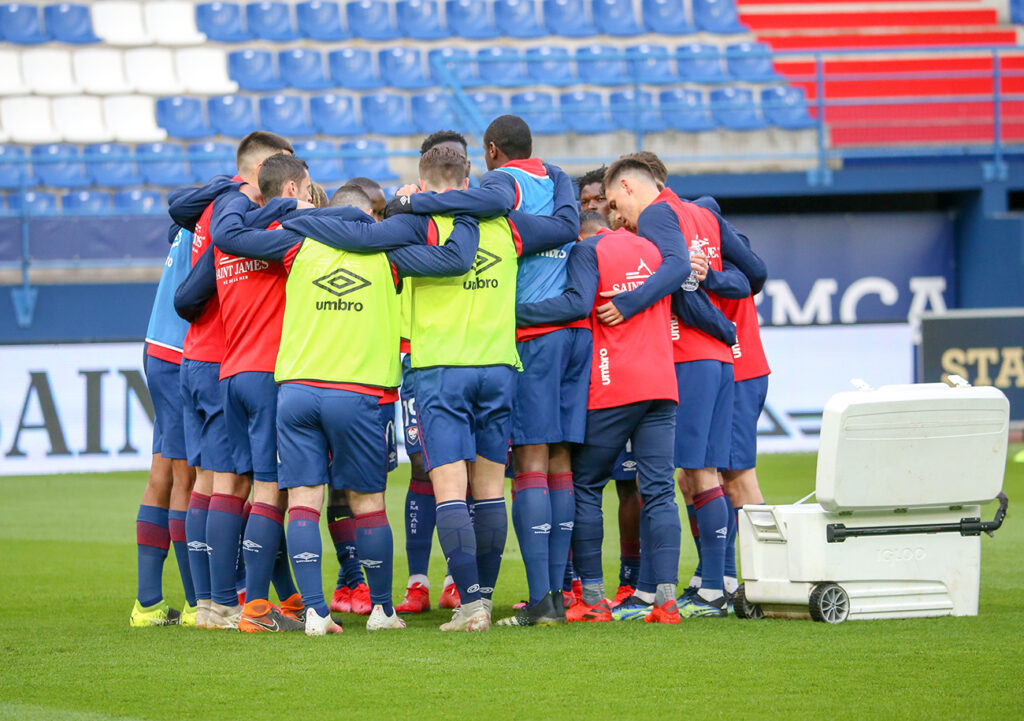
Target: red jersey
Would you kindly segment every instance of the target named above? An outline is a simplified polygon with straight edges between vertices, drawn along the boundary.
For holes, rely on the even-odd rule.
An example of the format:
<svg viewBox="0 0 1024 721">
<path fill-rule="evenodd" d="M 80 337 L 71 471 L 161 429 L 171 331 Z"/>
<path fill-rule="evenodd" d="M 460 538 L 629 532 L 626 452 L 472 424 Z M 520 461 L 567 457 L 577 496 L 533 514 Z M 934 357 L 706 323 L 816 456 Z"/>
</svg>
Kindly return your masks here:
<svg viewBox="0 0 1024 721">
<path fill-rule="evenodd" d="M 753 295 L 742 299 L 720 299 L 723 312 L 729 320 L 736 324 L 737 342 L 732 348 L 735 380 L 740 381 L 761 377 L 769 374 L 770 370 L 762 344 Z"/>
<path fill-rule="evenodd" d="M 678 394 L 669 329 L 670 301 L 668 295 L 620 325 L 608 326 L 597 320 L 596 308 L 604 302 L 599 293 L 612 290 L 628 290 L 639 286 L 661 265 L 662 259 L 657 247 L 651 242 L 624 229 L 601 234 L 594 242 L 599 276 L 597 299 L 590 317 L 593 336 L 593 354 L 588 402 L 588 409 L 611 408 L 641 401 L 662 399 L 678 402 Z"/>
<path fill-rule="evenodd" d="M 183 357 L 191 360 L 215 363 L 221 363 L 224 357 L 225 343 L 224 329 L 221 319 L 219 298 L 216 294 L 208 302 L 202 315 L 191 324 L 184 340 Z M 211 243 L 210 226 L 214 204 L 210 203 L 195 226 L 191 256 L 191 264 L 193 267 Z"/>
</svg>

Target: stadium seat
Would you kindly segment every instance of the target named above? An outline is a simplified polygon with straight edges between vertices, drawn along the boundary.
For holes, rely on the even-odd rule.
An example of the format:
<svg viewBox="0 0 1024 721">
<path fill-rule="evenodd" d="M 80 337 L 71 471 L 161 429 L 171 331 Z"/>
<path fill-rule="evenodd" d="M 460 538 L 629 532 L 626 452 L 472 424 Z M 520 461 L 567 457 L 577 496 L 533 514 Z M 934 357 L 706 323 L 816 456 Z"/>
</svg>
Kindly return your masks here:
<svg viewBox="0 0 1024 721">
<path fill-rule="evenodd" d="M 51 102 L 48 98 L 28 96 L 24 97 L 0 98 L 0 124 L 13 142 L 29 144 L 52 143 L 58 142 L 61 138 L 54 128 L 52 119 Z"/>
<path fill-rule="evenodd" d="M 191 159 L 191 169 L 193 177 L 199 182 L 204 182 L 217 175 L 225 175 L 232 176 L 236 175 L 235 147 L 230 143 L 208 141 L 190 144 L 187 148 L 189 155 L 210 156 L 210 158 Z M 220 159 L 211 157 L 217 155 L 225 156 Z"/>
<path fill-rule="evenodd" d="M 213 134 L 204 121 L 201 101 L 195 98 L 179 96 L 166 97 L 156 100 L 156 114 L 157 124 L 166 130 L 170 137 L 191 139 L 206 137 Z"/>
<path fill-rule="evenodd" d="M 634 7 L 632 0 L 593 0 L 592 6 L 595 24 L 602 34 L 613 36 L 632 36 L 639 35 L 645 32 L 637 22 Z"/>
<path fill-rule="evenodd" d="M 201 47 L 178 50 L 175 55 L 176 74 L 187 92 L 202 95 L 226 94 L 237 92 L 238 84 L 231 80 L 228 74 L 227 63 L 224 51 L 217 49 Z"/>
<path fill-rule="evenodd" d="M 426 93 L 412 96 L 411 101 L 413 122 L 418 132 L 429 134 L 440 128 L 449 128 L 454 127 L 458 124 L 456 116 L 449 102 L 449 95 L 438 93 Z"/>
<path fill-rule="evenodd" d="M 381 79 L 385 85 L 400 89 L 413 90 L 430 87 L 433 83 L 425 76 L 421 52 L 415 48 L 396 47 L 385 50 L 381 50 L 378 55 Z"/>
<path fill-rule="evenodd" d="M 320 51 L 297 48 L 291 50 L 281 51 L 278 56 L 281 80 L 294 88 L 305 90 L 322 90 L 333 86 L 325 75 L 323 55 Z"/>
<path fill-rule="evenodd" d="M 139 169 L 147 184 L 168 187 L 174 187 L 191 184 L 194 180 L 187 168 L 182 148 L 176 145 L 161 143 L 139 145 L 136 149 L 136 158 L 139 162 Z"/>
<path fill-rule="evenodd" d="M 259 98 L 259 104 L 260 126 L 270 131 L 288 137 L 300 137 L 317 135 L 316 130 L 308 120 L 304 102 L 302 96 L 278 94 Z"/>
<path fill-rule="evenodd" d="M 516 87 L 530 84 L 531 80 L 527 75 L 524 64 L 517 48 L 496 46 L 492 47 L 481 48 L 476 54 L 479 76 L 482 84 L 504 87 Z"/>
<path fill-rule="evenodd" d="M 42 31 L 38 5 L 34 4 L 13 3 L 0 6 L 0 37 L 7 42 L 22 45 L 30 45 L 44 43 L 50 40 L 49 36 Z"/>
<path fill-rule="evenodd" d="M 5 96 L 27 94 L 31 91 L 24 83 L 21 68 L 21 53 L 14 49 L 0 49 L 0 97 Z"/>
<path fill-rule="evenodd" d="M 642 44 L 631 46 L 626 50 L 635 57 L 627 61 L 633 79 L 638 79 L 641 83 L 654 85 L 675 83 L 679 81 L 672 66 L 670 53 L 666 47 L 659 45 Z"/>
<path fill-rule="evenodd" d="M 476 72 L 476 66 L 471 57 L 469 50 L 462 48 L 455 48 L 448 47 L 431 49 L 428 54 L 428 61 L 431 77 L 435 85 L 441 85 L 445 84 L 445 78 L 437 68 L 439 64 L 448 70 L 463 88 L 475 87 L 481 84 Z M 457 61 L 449 63 L 443 62 L 450 59 Z"/>
<path fill-rule="evenodd" d="M 137 215 L 159 213 L 165 212 L 160 191 L 151 190 L 133 189 L 115 192 L 113 196 L 113 206 L 116 213 L 126 215 Z"/>
<path fill-rule="evenodd" d="M 505 113 L 506 109 L 505 101 L 502 95 L 498 93 L 488 92 L 476 92 L 469 94 L 469 98 L 475 105 L 484 122 L 485 126 L 490 123 L 493 119 Z"/>
<path fill-rule="evenodd" d="M 674 88 L 661 91 L 659 98 L 659 108 L 662 119 L 670 129 L 686 132 L 698 132 L 712 130 L 717 126 L 711 116 L 704 94 L 700 90 L 679 88 Z"/>
<path fill-rule="evenodd" d="M 75 143 L 99 143 L 111 141 L 112 135 L 105 123 L 101 99 L 93 96 L 76 95 L 53 98 L 52 109 L 55 128 L 64 141 Z"/>
<path fill-rule="evenodd" d="M 490 15 L 490 3 L 473 0 L 446 0 L 446 21 L 449 32 L 455 36 L 467 39 L 493 39 L 500 35 Z"/>
<path fill-rule="evenodd" d="M 156 43 L 165 46 L 187 46 L 198 45 L 206 42 L 206 36 L 197 30 L 195 4 L 184 0 L 157 0 L 146 3 L 143 7 L 144 23 L 148 34 Z"/>
<path fill-rule="evenodd" d="M 359 140 L 341 143 L 340 148 L 342 152 L 357 153 L 366 153 L 368 156 L 360 157 L 355 156 L 342 158 L 343 175 L 348 178 L 359 177 L 368 177 L 379 182 L 398 179 L 397 175 L 390 169 L 387 158 L 382 155 L 386 150 L 385 143 L 378 141 Z M 372 156 L 378 153 L 378 157 Z"/>
<path fill-rule="evenodd" d="M 579 77 L 582 82 L 595 85 L 621 85 L 631 82 L 624 61 L 616 56 L 621 54 L 618 49 L 610 46 L 596 45 L 590 45 L 577 48 L 575 55 Z"/>
<path fill-rule="evenodd" d="M 137 93 L 156 95 L 170 95 L 183 92 L 184 87 L 177 77 L 174 65 L 174 57 L 171 50 L 162 48 L 141 48 L 126 51 L 124 55 L 127 82 Z"/>
<path fill-rule="evenodd" d="M 335 136 L 358 135 L 366 131 L 357 120 L 354 101 L 351 96 L 331 93 L 312 97 L 310 103 L 312 122 L 321 134 Z"/>
<path fill-rule="evenodd" d="M 92 20 L 94 31 L 107 45 L 129 47 L 150 45 L 153 41 L 146 30 L 141 3 L 130 0 L 102 0 L 91 5 Z"/>
<path fill-rule="evenodd" d="M 573 74 L 570 55 L 565 47 L 540 46 L 526 49 L 525 57 L 531 61 L 526 63 L 526 71 L 533 83 L 556 86 L 571 85 L 579 82 L 578 78 Z"/>
<path fill-rule="evenodd" d="M 246 49 L 228 53 L 228 73 L 231 80 L 237 83 L 240 89 L 251 91 L 262 91 L 279 90 L 285 86 L 281 79 L 272 53 L 266 50 Z"/>
<path fill-rule="evenodd" d="M 98 95 L 105 95 L 132 92 L 125 75 L 123 54 L 120 50 L 109 48 L 88 48 L 75 51 L 72 57 L 73 72 L 76 82 L 83 92 Z"/>
<path fill-rule="evenodd" d="M 196 9 L 196 24 L 199 31 L 206 35 L 207 39 L 212 42 L 238 43 L 252 40 L 252 35 L 243 28 L 241 7 L 235 3 L 214 2 L 197 4 Z"/>
<path fill-rule="evenodd" d="M 102 162 L 86 163 L 86 169 L 96 185 L 111 187 L 122 187 L 141 184 L 142 179 L 136 170 L 135 165 L 131 157 L 131 150 L 128 146 L 120 144 L 102 143 L 104 144 L 88 145 L 84 148 L 83 155 L 86 159 L 95 159 L 108 158 Z"/>
<path fill-rule="evenodd" d="M 11 194 L 9 198 L 9 209 L 12 214 L 20 214 L 25 207 L 29 216 L 48 215 L 53 215 L 58 212 L 57 199 L 56 195 L 50 192 L 28 191 L 23 195 L 16 193 Z"/>
<path fill-rule="evenodd" d="M 716 34 L 729 34 L 746 33 L 747 29 L 739 21 L 735 4 L 735 0 L 692 0 L 692 7 L 694 23 L 697 29 Z"/>
<path fill-rule="evenodd" d="M 297 25 L 299 33 L 310 39 L 325 42 L 337 42 L 351 38 L 349 34 L 342 26 L 340 10 L 337 2 L 318 0 L 307 0 L 296 5 Z"/>
<path fill-rule="evenodd" d="M 743 131 L 762 129 L 767 125 L 757 112 L 752 92 L 747 89 L 733 87 L 729 86 L 712 90 L 710 94 L 711 114 L 717 124 L 726 129 Z"/>
<path fill-rule="evenodd" d="M 56 95 L 77 94 L 80 89 L 73 75 L 70 52 L 62 49 L 41 48 L 23 51 L 21 58 L 22 64 L 22 73 L 25 84 L 34 93 L 40 95 Z"/>
<path fill-rule="evenodd" d="M 391 23 L 389 6 L 387 0 L 349 0 L 346 9 L 349 30 L 353 36 L 364 39 L 381 41 L 399 39 L 399 34 Z"/>
<path fill-rule="evenodd" d="M 696 31 L 687 18 L 686 6 L 683 0 L 643 0 L 642 9 L 643 23 L 648 32 L 670 35 L 686 35 Z"/>
<path fill-rule="evenodd" d="M 112 131 L 114 139 L 121 142 L 138 143 L 165 141 L 168 133 L 156 125 L 154 103 L 150 97 L 133 95 L 104 97 L 104 113 L 107 127 Z"/>
<path fill-rule="evenodd" d="M 273 2 L 265 0 L 247 4 L 246 8 L 247 30 L 258 39 L 276 42 L 287 42 L 300 39 L 292 24 L 289 5 L 283 2 Z"/>
<path fill-rule="evenodd" d="M 364 90 L 381 88 L 382 84 L 375 73 L 370 50 L 348 47 L 343 49 L 333 51 L 328 54 L 328 61 L 330 76 L 334 85 L 355 90 Z"/>
<path fill-rule="evenodd" d="M 20 176 L 23 167 L 27 173 L 29 169 L 23 165 L 16 164 L 0 163 L 0 188 L 5 189 L 17 189 L 21 187 Z M 0 160 L 7 159 L 16 159 L 20 160 L 26 158 L 26 153 L 24 147 L 13 145 L 0 145 Z M 37 183 L 29 177 L 27 177 L 27 187 L 32 187 Z"/>
<path fill-rule="evenodd" d="M 681 46 L 677 50 L 677 64 L 679 79 L 685 81 L 704 83 L 713 83 L 724 82 L 728 80 L 723 67 L 721 52 L 718 47 L 708 44 L 693 43 Z"/>
<path fill-rule="evenodd" d="M 33 161 L 33 172 L 41 185 L 60 188 L 74 188 L 92 185 L 92 179 L 86 174 L 77 146 L 62 143 L 58 144 L 37 145 L 31 149 L 31 157 Z M 63 157 L 63 159 L 50 162 L 40 162 L 44 159 L 53 158 Z"/>
<path fill-rule="evenodd" d="M 544 0 L 544 24 L 549 33 L 566 37 L 590 37 L 597 34 L 597 30 L 588 17 L 587 6 L 584 0 Z"/>
<path fill-rule="evenodd" d="M 792 130 L 798 130 L 816 127 L 817 123 L 809 114 L 804 88 L 779 86 L 761 90 L 761 103 L 762 113 L 766 121 L 780 128 Z"/>
<path fill-rule="evenodd" d="M 570 131 L 579 134 L 592 134 L 614 132 L 616 128 L 610 117 L 605 103 L 600 93 L 589 91 L 577 91 L 563 93 L 560 98 L 560 105 L 563 121 Z"/>
<path fill-rule="evenodd" d="M 75 44 L 90 44 L 100 42 L 99 38 L 93 33 L 89 9 L 86 5 L 67 3 L 62 3 L 46 6 L 43 11 L 46 31 L 54 41 Z"/>
<path fill-rule="evenodd" d="M 654 133 L 665 130 L 665 126 L 655 109 L 652 94 L 647 91 L 635 92 L 631 89 L 611 93 L 609 102 L 616 123 L 620 129 L 633 132 Z"/>
<path fill-rule="evenodd" d="M 776 82 L 782 79 L 775 71 L 772 61 L 771 49 L 766 45 L 761 43 L 744 42 L 730 45 L 726 49 L 726 64 L 729 75 L 736 79 L 751 82 Z"/>
<path fill-rule="evenodd" d="M 332 143 L 325 141 L 309 140 L 311 141 L 301 141 L 294 144 L 295 154 L 307 163 L 311 178 L 316 182 L 321 184 L 341 181 L 345 179 L 337 158 L 311 157 L 312 153 L 337 153 L 337 147 Z"/>
<path fill-rule="evenodd" d="M 361 101 L 361 112 L 363 124 L 369 134 L 404 136 L 415 134 L 416 131 L 410 120 L 406 96 L 389 93 L 376 93 L 362 96 Z"/>
<path fill-rule="evenodd" d="M 537 19 L 535 0 L 495 0 L 494 6 L 495 24 L 500 33 L 507 36 L 517 38 L 536 38 L 545 36 L 547 32 L 539 23 Z"/>
<path fill-rule="evenodd" d="M 436 0 L 398 0 L 396 7 L 397 24 L 399 33 L 405 37 L 421 40 L 435 40 L 448 37 L 448 32 L 441 26 L 439 7 Z"/>
<path fill-rule="evenodd" d="M 64 193 L 62 197 L 62 213 L 72 215 L 99 215 L 110 214 L 112 210 L 112 198 L 109 192 L 95 190 L 77 190 Z"/>
<path fill-rule="evenodd" d="M 510 98 L 510 112 L 523 118 L 530 127 L 531 133 L 539 135 L 565 133 L 568 129 L 557 110 L 553 96 L 547 93 L 529 91 L 513 94 Z"/>
</svg>

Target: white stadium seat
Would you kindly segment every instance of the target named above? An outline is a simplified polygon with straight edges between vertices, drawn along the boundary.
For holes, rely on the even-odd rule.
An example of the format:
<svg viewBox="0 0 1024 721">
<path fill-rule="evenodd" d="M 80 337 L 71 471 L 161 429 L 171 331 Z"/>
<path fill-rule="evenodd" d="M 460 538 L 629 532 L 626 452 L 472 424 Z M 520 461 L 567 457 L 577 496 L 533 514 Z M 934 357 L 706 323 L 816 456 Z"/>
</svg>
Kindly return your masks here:
<svg viewBox="0 0 1024 721">
<path fill-rule="evenodd" d="M 167 136 L 166 131 L 156 125 L 154 101 L 151 97 L 136 95 L 124 95 L 122 96 L 110 96 L 103 99 L 106 125 L 112 132 L 115 140 L 130 143 L 159 142 L 165 140 Z"/>
<path fill-rule="evenodd" d="M 133 91 L 125 78 L 123 54 L 120 50 L 105 48 L 90 48 L 76 51 L 73 56 L 73 62 L 75 77 L 84 92 L 99 95 L 121 94 Z"/>
<path fill-rule="evenodd" d="M 174 58 L 171 50 L 160 48 L 143 48 L 125 51 L 124 61 L 128 82 L 135 92 L 159 95 L 168 95 L 180 93 L 184 90 L 182 84 L 178 81 L 174 67 Z"/>
<path fill-rule="evenodd" d="M 229 78 L 227 71 L 227 59 L 224 51 L 210 48 L 179 49 L 176 54 L 177 77 L 188 93 L 210 95 L 231 94 L 237 92 L 239 86 Z"/>
<path fill-rule="evenodd" d="M 80 92 L 80 88 L 75 81 L 72 71 L 71 54 L 66 50 L 43 48 L 23 51 L 21 58 L 23 78 L 29 89 L 35 94 L 48 95 L 74 94 Z"/>
<path fill-rule="evenodd" d="M 22 77 L 20 55 L 20 51 L 4 49 L 0 51 L 0 95 L 4 96 L 26 94 L 30 91 L 24 83 Z"/>
<path fill-rule="evenodd" d="M 51 103 L 50 98 L 26 96 L 28 97 L 5 98 L 0 101 L 0 124 L 8 134 L 13 142 L 29 144 L 44 144 L 60 142 L 61 138 L 54 128 L 51 112 Z"/>
<path fill-rule="evenodd" d="M 162 0 L 155 2 L 147 2 L 144 7 L 145 26 L 148 34 L 157 44 L 172 46 L 198 45 L 206 42 L 206 35 L 197 31 L 195 18 L 196 14 L 195 5 L 191 2 L 182 2 L 178 0 Z"/>
<path fill-rule="evenodd" d="M 150 45 L 154 43 L 146 31 L 144 23 L 141 3 L 118 0 L 106 0 L 93 3 L 91 9 L 94 32 L 109 45 L 131 47 Z"/>
<path fill-rule="evenodd" d="M 89 96 L 68 96 L 53 99 L 53 113 L 56 130 L 66 142 L 77 143 L 100 143 L 112 141 L 113 137 L 105 123 L 101 98 Z"/>
</svg>

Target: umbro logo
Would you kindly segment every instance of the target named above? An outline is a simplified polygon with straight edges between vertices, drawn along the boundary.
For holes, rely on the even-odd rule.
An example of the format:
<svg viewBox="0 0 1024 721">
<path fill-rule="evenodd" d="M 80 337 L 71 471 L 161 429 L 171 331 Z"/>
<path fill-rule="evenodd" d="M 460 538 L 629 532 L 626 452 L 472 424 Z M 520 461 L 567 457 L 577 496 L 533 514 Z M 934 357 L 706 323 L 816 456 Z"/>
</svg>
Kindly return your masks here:
<svg viewBox="0 0 1024 721">
<path fill-rule="evenodd" d="M 200 541 L 191 541 L 187 543 L 189 550 L 196 552 L 203 552 L 208 551 L 210 547 L 204 542 Z"/>
<path fill-rule="evenodd" d="M 311 562 L 320 558 L 319 554 L 317 554 L 310 552 L 297 553 L 291 557 L 298 563 L 306 563 Z"/>
<path fill-rule="evenodd" d="M 340 297 L 358 291 L 371 285 L 370 281 L 346 269 L 337 269 L 330 273 L 312 281 L 314 285 L 336 296 Z"/>
<path fill-rule="evenodd" d="M 566 522 L 560 522 L 559 527 L 567 531 L 572 531 L 574 527 L 574 521 L 568 521 Z"/>
<path fill-rule="evenodd" d="M 478 249 L 474 263 L 474 270 L 477 275 L 480 275 L 502 261 L 500 257 L 484 249 Z"/>
<path fill-rule="evenodd" d="M 727 538 L 728 531 L 727 527 L 722 527 L 715 530 L 716 537 L 724 539 Z"/>
<path fill-rule="evenodd" d="M 249 539 L 245 539 L 242 543 L 243 549 L 250 551 L 257 551 L 263 548 L 261 545 Z"/>
<path fill-rule="evenodd" d="M 380 560 L 366 559 L 360 559 L 360 564 L 364 567 L 370 569 L 376 569 L 381 567 L 384 562 Z"/>
<path fill-rule="evenodd" d="M 542 534 L 549 533 L 551 529 L 551 523 L 543 523 L 545 524 L 536 525 L 531 527 L 536 533 Z"/>
</svg>

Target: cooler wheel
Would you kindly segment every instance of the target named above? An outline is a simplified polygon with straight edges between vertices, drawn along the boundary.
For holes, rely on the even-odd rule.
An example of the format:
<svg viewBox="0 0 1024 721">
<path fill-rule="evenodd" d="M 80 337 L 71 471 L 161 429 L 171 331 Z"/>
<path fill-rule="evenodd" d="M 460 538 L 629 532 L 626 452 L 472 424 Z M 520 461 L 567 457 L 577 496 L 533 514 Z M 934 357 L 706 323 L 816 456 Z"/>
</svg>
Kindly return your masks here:
<svg viewBox="0 0 1024 721">
<path fill-rule="evenodd" d="M 835 583 L 818 583 L 812 590 L 809 599 L 809 611 L 812 619 L 816 621 L 834 624 L 842 623 L 848 618 L 850 607 L 849 596 L 843 588 Z"/>
<path fill-rule="evenodd" d="M 759 604 L 749 602 L 746 598 L 744 584 L 740 584 L 735 593 L 733 599 L 733 604 L 735 615 L 741 619 L 760 619 L 764 617 L 764 612 Z"/>
</svg>

